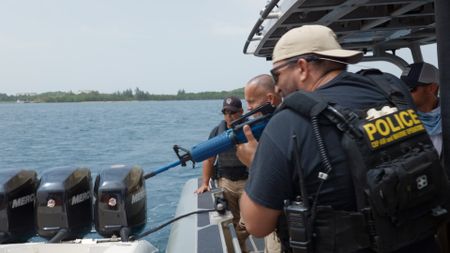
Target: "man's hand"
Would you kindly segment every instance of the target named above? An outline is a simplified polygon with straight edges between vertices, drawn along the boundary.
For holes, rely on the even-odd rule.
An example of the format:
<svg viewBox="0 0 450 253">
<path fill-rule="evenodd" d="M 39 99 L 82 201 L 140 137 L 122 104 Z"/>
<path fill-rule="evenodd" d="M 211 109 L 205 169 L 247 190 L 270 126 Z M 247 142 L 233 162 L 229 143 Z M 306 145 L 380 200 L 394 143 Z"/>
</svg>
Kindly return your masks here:
<svg viewBox="0 0 450 253">
<path fill-rule="evenodd" d="M 240 161 L 249 168 L 253 160 L 256 149 L 258 145 L 258 142 L 253 135 L 251 129 L 248 125 L 243 126 L 243 131 L 248 141 L 249 142 L 237 145 L 237 149 L 236 154 Z"/>
<path fill-rule="evenodd" d="M 210 189 L 209 185 L 204 185 L 204 184 L 200 186 L 194 193 L 199 194 L 203 193 L 204 192 L 210 191 Z"/>
<path fill-rule="evenodd" d="M 200 194 L 207 191 L 210 191 L 209 183 L 211 178 L 212 178 L 214 169 L 214 163 L 216 158 L 214 157 L 210 157 L 203 162 L 202 171 L 202 184 L 194 193 Z"/>
</svg>

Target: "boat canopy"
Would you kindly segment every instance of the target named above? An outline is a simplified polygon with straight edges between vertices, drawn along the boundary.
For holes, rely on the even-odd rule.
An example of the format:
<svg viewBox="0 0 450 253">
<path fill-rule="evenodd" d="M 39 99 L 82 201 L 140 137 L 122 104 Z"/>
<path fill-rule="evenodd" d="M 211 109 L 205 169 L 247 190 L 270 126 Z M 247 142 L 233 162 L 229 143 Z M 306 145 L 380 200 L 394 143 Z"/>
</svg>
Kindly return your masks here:
<svg viewBox="0 0 450 253">
<path fill-rule="evenodd" d="M 282 1 L 274 0 L 267 4 L 249 36 L 244 47 L 244 53 L 266 58 L 270 60 L 275 44 L 282 35 L 292 28 L 307 24 L 320 24 L 330 27 L 337 35 L 339 41 L 344 48 L 358 50 L 372 54 L 365 54 L 365 61 L 380 60 L 389 61 L 403 69 L 408 63 L 395 55 L 395 50 L 402 48 L 410 48 L 415 62 L 423 60 L 419 46 L 436 42 L 434 0 L 424 0 L 420 1 L 402 0 L 393 1 L 389 0 L 322 0 Z"/>
</svg>

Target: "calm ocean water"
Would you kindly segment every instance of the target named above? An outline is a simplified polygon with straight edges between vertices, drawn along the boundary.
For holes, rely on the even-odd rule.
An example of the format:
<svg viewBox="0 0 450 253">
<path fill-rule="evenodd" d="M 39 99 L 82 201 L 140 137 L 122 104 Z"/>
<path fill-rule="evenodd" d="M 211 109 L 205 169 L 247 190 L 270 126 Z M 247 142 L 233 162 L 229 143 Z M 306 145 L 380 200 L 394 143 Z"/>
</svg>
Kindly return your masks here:
<svg viewBox="0 0 450 253">
<path fill-rule="evenodd" d="M 220 112 L 222 102 L 218 100 L 202 101 L 99 102 L 85 103 L 25 104 L 0 104 L 0 169 L 34 169 L 39 173 L 48 169 L 64 166 L 85 166 L 91 169 L 93 177 L 102 169 L 116 164 L 139 165 L 147 172 L 151 171 L 175 161 L 177 157 L 172 150 L 174 143 L 189 148 L 208 137 L 210 130 L 223 118 Z M 146 181 L 147 192 L 148 228 L 158 225 L 173 217 L 175 212 L 181 189 L 186 180 L 201 175 L 201 165 L 197 164 L 197 168 L 185 167 L 176 167 Z M 164 252 L 171 227 L 167 227 L 145 238 Z"/>
</svg>

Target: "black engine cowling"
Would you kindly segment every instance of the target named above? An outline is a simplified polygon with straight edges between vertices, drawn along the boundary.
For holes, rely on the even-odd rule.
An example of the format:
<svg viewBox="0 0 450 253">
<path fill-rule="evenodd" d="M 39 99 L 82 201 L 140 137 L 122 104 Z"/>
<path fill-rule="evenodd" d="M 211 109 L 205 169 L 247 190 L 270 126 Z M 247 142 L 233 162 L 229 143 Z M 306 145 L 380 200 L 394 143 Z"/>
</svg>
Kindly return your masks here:
<svg viewBox="0 0 450 253">
<path fill-rule="evenodd" d="M 21 242 L 25 242 L 31 237 L 35 235 L 34 205 L 36 188 L 38 184 L 37 175 L 35 171 L 29 170 L 6 170 L 0 172 L 0 243 Z"/>
<path fill-rule="evenodd" d="M 64 235 L 60 235 L 60 240 L 68 240 L 82 237 L 92 229 L 92 183 L 90 170 L 86 168 L 59 168 L 54 170 L 45 171 L 41 178 L 41 181 L 36 193 L 36 222 L 38 234 L 41 236 L 49 239 L 54 237 L 58 232 L 65 231 Z"/>
<path fill-rule="evenodd" d="M 129 233 L 134 234 L 140 232 L 144 227 L 146 223 L 146 194 L 144 176 L 143 170 L 138 167 L 128 167 L 122 166 L 102 170 L 96 179 L 94 189 L 95 202 L 94 207 L 94 217 L 95 227 L 98 233 L 105 237 L 109 237 L 113 235 L 121 236 L 123 240 L 128 237 Z M 123 233 L 124 230 L 128 232 Z"/>
</svg>

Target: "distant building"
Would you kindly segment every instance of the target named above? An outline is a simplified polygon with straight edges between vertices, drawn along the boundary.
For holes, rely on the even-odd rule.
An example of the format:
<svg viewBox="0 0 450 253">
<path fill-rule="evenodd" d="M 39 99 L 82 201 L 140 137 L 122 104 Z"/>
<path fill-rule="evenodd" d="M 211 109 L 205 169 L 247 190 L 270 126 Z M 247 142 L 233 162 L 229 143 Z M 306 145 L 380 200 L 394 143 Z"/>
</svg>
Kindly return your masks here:
<svg viewBox="0 0 450 253">
<path fill-rule="evenodd" d="M 77 95 L 81 94 L 86 93 L 84 94 L 95 92 L 94 90 L 80 90 L 73 93 Z"/>
<path fill-rule="evenodd" d="M 16 96 L 32 96 L 39 95 L 37 93 L 33 92 L 26 92 L 22 93 L 16 93 L 15 97 Z"/>
</svg>

